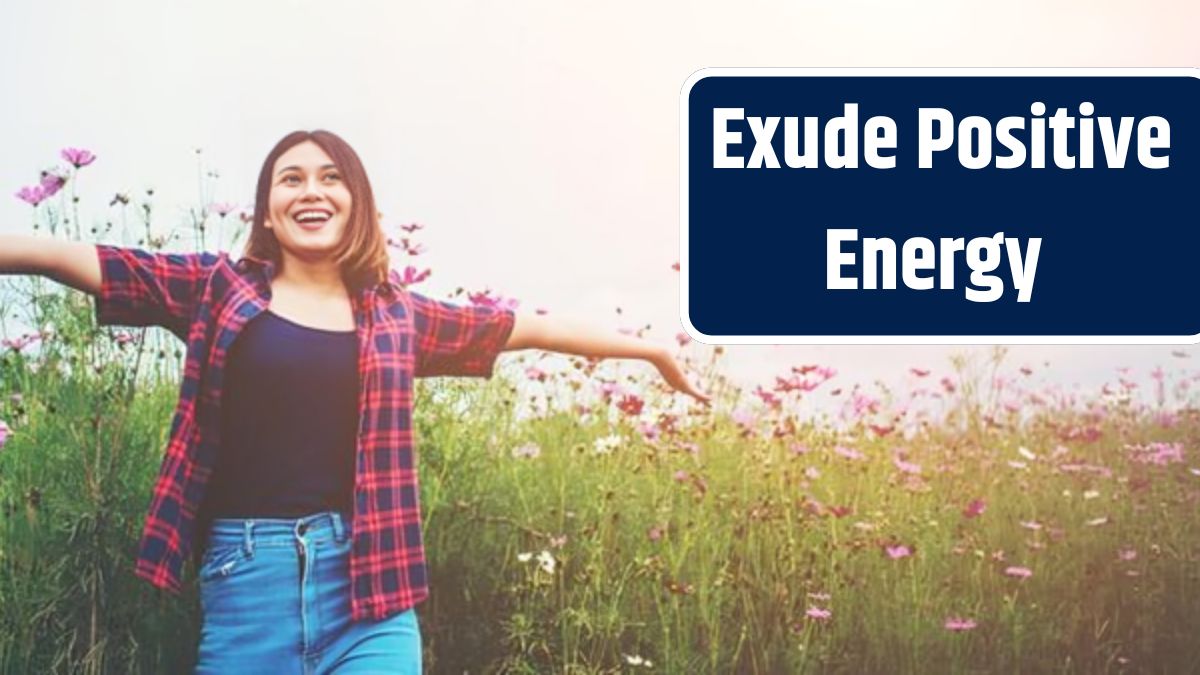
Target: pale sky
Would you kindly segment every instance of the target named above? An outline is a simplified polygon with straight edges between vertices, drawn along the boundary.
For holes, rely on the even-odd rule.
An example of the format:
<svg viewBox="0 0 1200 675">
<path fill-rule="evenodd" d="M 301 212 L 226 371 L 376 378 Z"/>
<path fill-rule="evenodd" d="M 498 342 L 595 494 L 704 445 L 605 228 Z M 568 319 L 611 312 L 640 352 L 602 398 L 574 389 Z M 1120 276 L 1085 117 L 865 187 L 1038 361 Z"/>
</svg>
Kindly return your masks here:
<svg viewBox="0 0 1200 675">
<path fill-rule="evenodd" d="M 81 2 L 7 2 L 0 32 L 3 161 L 0 176 L 0 232 L 26 232 L 31 208 L 10 195 L 56 163 L 62 146 L 88 147 L 100 156 L 79 181 L 83 212 L 103 222 L 112 193 L 154 187 L 160 229 L 180 224 L 183 208 L 198 204 L 198 161 L 221 174 L 211 200 L 250 204 L 259 163 L 276 140 L 296 128 L 330 128 L 351 143 L 363 158 L 386 224 L 425 223 L 419 239 L 430 250 L 418 260 L 435 270 L 421 291 L 437 296 L 455 288 L 492 289 L 553 313 L 608 327 L 652 324 L 651 334 L 665 343 L 680 331 L 678 275 L 669 266 L 679 258 L 679 93 L 689 74 L 703 67 L 766 66 L 1196 66 L 1200 61 L 1200 5 L 1194 2 L 1022 1 L 1000 3 L 826 0 L 815 2 L 398 3 L 360 0 L 336 4 L 298 0 L 186 3 L 136 1 L 108 4 Z M 948 354 L 986 351 L 986 347 L 902 346 L 730 346 L 727 369 L 739 382 L 768 384 L 794 364 L 819 363 L 836 367 L 841 383 L 904 382 L 909 365 L 948 371 Z M 1156 366 L 1197 368 L 1197 347 L 1115 346 L 1015 346 L 1009 363 L 1050 366 L 1044 376 L 1064 385 L 1100 383 L 1124 365 L 1140 377 Z M 1180 294 L 1180 312 L 1195 305 L 1191 292 Z"/>
</svg>

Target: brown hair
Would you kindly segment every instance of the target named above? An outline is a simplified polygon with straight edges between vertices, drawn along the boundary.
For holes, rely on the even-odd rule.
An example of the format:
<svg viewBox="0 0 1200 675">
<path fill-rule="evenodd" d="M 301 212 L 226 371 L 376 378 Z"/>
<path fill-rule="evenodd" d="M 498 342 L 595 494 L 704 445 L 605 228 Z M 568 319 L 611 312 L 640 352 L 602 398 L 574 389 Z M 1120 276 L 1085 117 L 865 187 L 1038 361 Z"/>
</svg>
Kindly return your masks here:
<svg viewBox="0 0 1200 675">
<path fill-rule="evenodd" d="M 341 270 L 344 283 L 352 293 L 388 279 L 389 261 L 385 237 L 380 224 L 372 190 L 362 162 L 350 145 L 334 133 L 324 130 L 292 132 L 281 139 L 270 152 L 263 163 L 258 179 L 253 221 L 243 255 L 271 261 L 278 270 L 282 263 L 281 249 L 273 231 L 265 226 L 274 166 L 280 156 L 294 146 L 306 141 L 312 141 L 328 154 L 341 173 L 351 196 L 351 209 L 341 242 L 334 252 L 334 258 Z"/>
</svg>

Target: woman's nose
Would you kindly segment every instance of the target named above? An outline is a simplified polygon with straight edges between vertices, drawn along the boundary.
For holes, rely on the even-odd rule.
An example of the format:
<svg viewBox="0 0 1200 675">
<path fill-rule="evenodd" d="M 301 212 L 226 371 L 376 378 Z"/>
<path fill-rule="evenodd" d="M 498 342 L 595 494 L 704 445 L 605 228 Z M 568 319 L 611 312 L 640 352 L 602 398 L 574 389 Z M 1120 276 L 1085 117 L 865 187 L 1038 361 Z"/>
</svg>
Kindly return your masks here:
<svg viewBox="0 0 1200 675">
<path fill-rule="evenodd" d="M 304 197 L 317 196 L 321 195 L 320 185 L 317 178 L 312 178 L 305 181 L 303 195 Z"/>
</svg>

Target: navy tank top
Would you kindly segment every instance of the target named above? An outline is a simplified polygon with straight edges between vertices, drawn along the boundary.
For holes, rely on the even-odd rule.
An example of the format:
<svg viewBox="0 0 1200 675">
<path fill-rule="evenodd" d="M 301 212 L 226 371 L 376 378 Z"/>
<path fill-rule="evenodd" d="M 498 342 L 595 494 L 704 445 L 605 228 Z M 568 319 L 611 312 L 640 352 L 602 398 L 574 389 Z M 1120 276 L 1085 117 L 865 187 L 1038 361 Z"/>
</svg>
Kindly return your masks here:
<svg viewBox="0 0 1200 675">
<path fill-rule="evenodd" d="M 221 445 L 205 499 L 204 511 L 212 518 L 293 518 L 329 510 L 352 514 L 359 387 L 357 335 L 354 331 L 332 331 L 300 325 L 266 310 L 250 321 L 238 336 L 228 354 L 221 403 Z"/>
</svg>

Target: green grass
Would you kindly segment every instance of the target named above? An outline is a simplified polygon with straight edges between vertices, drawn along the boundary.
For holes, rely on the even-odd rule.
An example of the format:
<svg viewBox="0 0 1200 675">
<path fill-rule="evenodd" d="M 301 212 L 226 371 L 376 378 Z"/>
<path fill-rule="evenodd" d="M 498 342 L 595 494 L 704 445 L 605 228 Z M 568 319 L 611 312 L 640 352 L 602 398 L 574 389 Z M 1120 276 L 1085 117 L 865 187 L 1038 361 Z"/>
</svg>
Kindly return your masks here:
<svg viewBox="0 0 1200 675">
<path fill-rule="evenodd" d="M 724 393 L 712 411 L 678 409 L 675 428 L 650 441 L 615 406 L 598 404 L 586 415 L 574 407 L 596 382 L 582 366 L 543 385 L 514 387 L 517 371 L 490 381 L 423 381 L 417 394 L 418 454 L 432 597 L 419 608 L 429 672 L 594 673 L 651 671 L 676 673 L 925 672 L 1197 672 L 1200 663 L 1194 627 L 1200 623 L 1200 477 L 1194 474 L 1200 418 L 1187 406 L 1172 426 L 1159 425 L 1149 411 L 1121 401 L 1059 408 L 1034 404 L 1006 414 L 974 381 L 964 384 L 912 439 L 876 435 L 859 419 L 839 429 L 831 420 L 806 421 L 792 399 L 779 411 L 757 408 L 757 422 L 740 424 L 730 415 L 753 399 L 719 378 L 710 361 L 709 386 Z M 78 296 L 39 297 L 30 308 L 58 330 L 36 348 L 0 354 L 0 416 L 14 431 L 0 452 L 0 672 L 183 672 L 191 665 L 199 627 L 193 586 L 180 598 L 164 596 L 132 576 L 132 560 L 177 396 L 173 338 L 152 330 L 121 347 L 91 323 L 90 306 Z M 1186 461 L 1162 466 L 1133 462 L 1127 443 L 1182 442 Z M 650 383 L 622 379 L 653 408 L 669 403 Z M 906 477 L 891 459 L 898 446 L 922 469 L 918 477 Z M 974 619 L 978 628 L 956 634 L 942 627 L 949 616 Z M 1102 433 L 1096 441 L 1072 440 L 1068 430 L 1090 425 Z M 616 433 L 623 438 L 610 453 L 597 453 L 595 440 Z M 961 512 L 975 498 L 986 500 L 986 512 L 974 519 Z M 884 545 L 908 545 L 911 557 L 889 560 Z M 535 457 L 514 457 L 513 449 L 532 442 L 541 450 Z M 1004 576 L 1009 565 L 1031 568 L 1028 580 Z M 839 445 L 855 448 L 865 459 L 846 459 L 833 451 Z M 809 607 L 833 612 L 825 622 L 805 617 Z M 1080 464 L 1107 467 L 1112 476 L 1069 468 Z M 531 390 L 544 414 L 524 414 Z M 653 668 L 629 664 L 630 656 L 650 660 Z M 1023 461 L 1019 446 L 1038 456 Z"/>
</svg>

